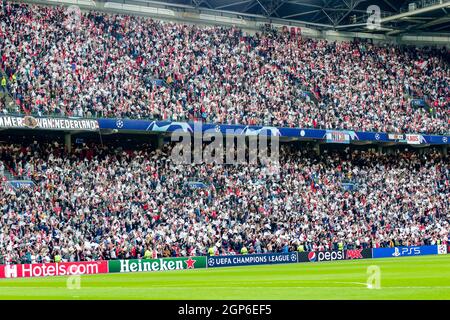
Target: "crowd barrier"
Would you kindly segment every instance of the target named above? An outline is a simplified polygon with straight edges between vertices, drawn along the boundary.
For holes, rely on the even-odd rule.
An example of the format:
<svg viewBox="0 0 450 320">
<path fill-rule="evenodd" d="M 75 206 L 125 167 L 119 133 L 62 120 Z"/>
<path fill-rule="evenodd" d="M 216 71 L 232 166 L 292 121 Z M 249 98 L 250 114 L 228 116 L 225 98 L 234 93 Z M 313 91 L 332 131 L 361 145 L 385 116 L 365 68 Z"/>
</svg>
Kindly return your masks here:
<svg viewBox="0 0 450 320">
<path fill-rule="evenodd" d="M 79 275 L 91 274 L 114 273 L 153 272 L 160 271 L 183 270 L 203 268 L 231 267 L 235 266 L 280 264 L 293 263 L 311 263 L 327 261 L 398 257 L 444 254 L 450 253 L 450 244 L 448 245 L 418 246 L 407 246 L 384 248 L 360 249 L 329 251 L 303 252 L 275 253 L 217 256 L 178 257 L 174 258 L 144 259 L 115 260 L 105 261 L 75 262 L 48 263 L 34 264 L 0 265 L 0 278 L 20 278 L 54 276 Z"/>
</svg>

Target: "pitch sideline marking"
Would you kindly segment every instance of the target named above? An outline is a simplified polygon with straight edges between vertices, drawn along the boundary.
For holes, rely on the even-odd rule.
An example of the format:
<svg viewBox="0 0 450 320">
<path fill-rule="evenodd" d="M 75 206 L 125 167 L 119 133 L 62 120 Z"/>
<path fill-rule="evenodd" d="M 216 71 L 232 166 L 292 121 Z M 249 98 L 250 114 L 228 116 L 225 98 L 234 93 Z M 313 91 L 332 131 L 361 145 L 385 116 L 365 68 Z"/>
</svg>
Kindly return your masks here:
<svg viewBox="0 0 450 320">
<path fill-rule="evenodd" d="M 162 286 L 154 285 L 149 287 L 124 287 L 120 286 L 118 287 L 90 287 L 86 286 L 85 289 L 118 289 L 147 290 L 153 287 L 161 288 L 174 289 L 202 288 L 206 289 L 215 288 L 238 289 L 242 289 L 243 287 L 217 286 L 206 287 L 204 286 L 188 286 L 184 287 L 176 286 Z M 299 288 L 334 288 L 338 289 L 347 288 L 352 288 L 365 289 L 359 286 L 350 286 L 346 287 L 336 286 L 253 286 L 250 288 L 263 288 L 267 289 L 274 288 L 280 289 Z M 450 286 L 386 286 L 381 289 L 408 289 L 412 288 L 425 289 L 449 289 Z M 37 287 L 18 287 L 0 286 L 0 289 L 66 289 L 66 287 L 45 287 L 41 286 Z M 349 282 L 339 282 L 342 283 L 357 283 L 366 286 L 368 285 L 365 283 Z"/>
</svg>

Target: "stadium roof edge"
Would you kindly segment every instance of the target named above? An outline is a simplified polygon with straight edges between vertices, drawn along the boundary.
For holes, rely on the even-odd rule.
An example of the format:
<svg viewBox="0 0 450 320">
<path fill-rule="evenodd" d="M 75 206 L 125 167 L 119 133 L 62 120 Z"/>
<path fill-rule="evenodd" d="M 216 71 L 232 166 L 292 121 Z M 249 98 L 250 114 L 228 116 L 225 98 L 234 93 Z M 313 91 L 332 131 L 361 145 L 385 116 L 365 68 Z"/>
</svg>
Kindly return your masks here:
<svg viewBox="0 0 450 320">
<path fill-rule="evenodd" d="M 348 40 L 356 37 L 369 39 L 382 42 L 413 43 L 417 45 L 425 44 L 446 45 L 450 44 L 450 33 L 443 33 L 442 31 L 422 30 L 411 29 L 409 33 L 397 28 L 384 27 L 379 30 L 368 30 L 365 23 L 361 24 L 356 28 L 352 25 L 334 26 L 330 24 L 296 19 L 287 19 L 246 12 L 240 12 L 228 10 L 219 10 L 208 7 L 183 4 L 183 1 L 164 2 L 151 0 L 110 0 L 106 1 L 78 0 L 14 0 L 18 2 L 35 3 L 49 5 L 77 5 L 82 9 L 123 14 L 141 15 L 163 20 L 197 24 L 234 26 L 251 31 L 259 31 L 264 25 L 269 24 L 276 28 L 289 27 L 299 27 L 303 36 L 317 38 L 329 38 L 333 40 Z M 434 24 L 428 20 L 427 24 L 442 29 L 441 23 Z M 447 21 L 442 17 L 435 19 L 441 21 Z M 448 4 L 450 8 L 450 0 L 446 0 Z M 440 5 L 441 10 L 445 9 Z"/>
<path fill-rule="evenodd" d="M 393 29 L 400 32 L 417 31 L 433 32 L 431 31 L 450 32 L 450 26 L 445 24 L 449 19 L 450 0 L 417 0 L 411 4 L 411 0 L 401 0 L 393 2 L 389 0 L 278 0 L 171 0 L 167 1 L 149 0 L 106 0 L 121 3 L 142 3 L 150 5 L 178 8 L 197 11 L 213 11 L 217 14 L 225 13 L 257 18 L 266 20 L 290 22 L 319 27 L 325 29 L 344 29 L 352 31 L 368 30 L 367 21 L 373 17 L 374 9 L 379 13 L 384 30 L 371 29 L 370 31 L 377 33 L 384 33 Z"/>
</svg>

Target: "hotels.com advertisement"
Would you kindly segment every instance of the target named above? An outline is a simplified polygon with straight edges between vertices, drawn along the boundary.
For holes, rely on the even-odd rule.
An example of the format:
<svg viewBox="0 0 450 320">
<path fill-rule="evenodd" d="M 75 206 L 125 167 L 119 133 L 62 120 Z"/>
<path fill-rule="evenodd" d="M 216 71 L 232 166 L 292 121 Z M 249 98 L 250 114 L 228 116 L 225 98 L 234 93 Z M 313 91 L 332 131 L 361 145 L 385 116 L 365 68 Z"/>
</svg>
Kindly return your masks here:
<svg viewBox="0 0 450 320">
<path fill-rule="evenodd" d="M 108 265 L 107 261 L 94 261 L 90 262 L 71 262 L 36 264 L 6 265 L 0 265 L 0 278 L 23 278 L 34 277 L 55 276 L 76 275 L 93 274 L 108 273 Z"/>
</svg>

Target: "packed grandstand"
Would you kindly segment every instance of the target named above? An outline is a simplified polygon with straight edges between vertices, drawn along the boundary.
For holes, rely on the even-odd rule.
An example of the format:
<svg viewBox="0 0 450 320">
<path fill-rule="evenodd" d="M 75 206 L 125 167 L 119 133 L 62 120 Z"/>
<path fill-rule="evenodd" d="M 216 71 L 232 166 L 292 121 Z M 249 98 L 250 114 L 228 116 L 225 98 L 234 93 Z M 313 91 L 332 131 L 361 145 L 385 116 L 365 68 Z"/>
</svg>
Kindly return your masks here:
<svg viewBox="0 0 450 320">
<path fill-rule="evenodd" d="M 79 261 L 142 258 L 149 252 L 155 257 L 240 254 L 245 246 L 248 253 L 331 250 L 448 243 L 450 227 L 450 172 L 448 155 L 439 148 L 409 149 L 394 148 L 385 153 L 370 148 L 322 148 L 319 153 L 309 144 L 282 143 L 279 165 L 174 164 L 170 156 L 172 145 L 128 144 L 112 145 L 101 141 L 76 143 L 69 152 L 62 142 L 5 139 L 0 136 L 0 264 L 50 262 L 58 255 L 65 261 Z M 269 125 L 287 127 L 339 129 L 385 132 L 450 134 L 450 68 L 448 52 L 446 48 L 414 47 L 375 44 L 365 41 L 337 42 L 266 30 L 251 36 L 236 28 L 199 26 L 157 21 L 146 17 L 109 14 L 91 11 L 82 13 L 77 29 L 66 28 L 67 12 L 64 8 L 7 2 L 0 13 L 0 45 L 3 99 L 0 107 L 3 114 L 53 115 L 89 118 L 101 117 L 155 119 L 176 121 L 201 120 L 208 123 Z M 34 181 L 30 189 L 12 188 L 6 183 L 8 175 Z M 415 97 L 425 100 L 428 107 L 415 107 L 411 102 Z M 13 98 L 11 103 L 5 102 L 6 91 Z M 191 181 L 199 183 L 202 187 L 192 188 Z"/>
<path fill-rule="evenodd" d="M 288 33 L 266 31 L 251 36 L 236 28 L 188 25 L 156 21 L 145 17 L 106 14 L 90 11 L 81 14 L 74 27 L 67 27 L 71 22 L 69 14 L 65 7 L 48 7 L 7 2 L 0 13 L 1 23 L 0 39 L 1 51 L 1 65 L 6 75 L 5 85 L 16 100 L 14 111 L 86 117 L 128 117 L 166 119 L 177 121 L 196 118 L 208 122 L 238 124 L 259 124 L 290 127 L 343 129 L 390 132 L 449 133 L 450 72 L 448 51 L 444 49 L 418 48 L 388 44 L 378 45 L 365 42 L 338 42 L 310 39 Z M 427 101 L 428 108 L 414 108 L 410 99 L 418 97 Z M 312 98 L 304 95 L 304 91 L 314 93 Z M 1 108 L 5 113 L 9 110 L 5 105 Z"/>
<path fill-rule="evenodd" d="M 217 254 L 237 254 L 245 247 L 252 253 L 297 251 L 300 245 L 306 251 L 334 250 L 341 242 L 345 248 L 389 247 L 395 245 L 428 245 L 447 242 L 449 229 L 450 195 L 450 176 L 448 158 L 435 151 L 429 151 L 421 155 L 416 152 L 400 152 L 389 155 L 381 155 L 368 151 L 347 150 L 323 152 L 320 156 L 308 149 L 283 146 L 278 167 L 242 165 L 176 165 L 171 162 L 170 152 L 167 148 L 154 150 L 146 146 L 132 150 L 87 144 L 77 146 L 71 154 L 65 154 L 63 146 L 57 144 L 34 144 L 0 145 L 0 173 L 7 168 L 21 175 L 31 177 L 37 185 L 34 189 L 16 190 L 2 186 L 0 193 L 0 206 L 2 210 L 0 237 L 1 252 L 6 262 L 25 262 L 50 261 L 56 253 L 69 261 L 143 257 L 146 250 L 159 257 L 170 256 L 205 255 L 212 246 Z M 351 191 L 342 189 L 343 181 L 351 181 L 358 189 Z M 191 188 L 188 182 L 192 179 L 203 182 L 204 188 Z"/>
</svg>

